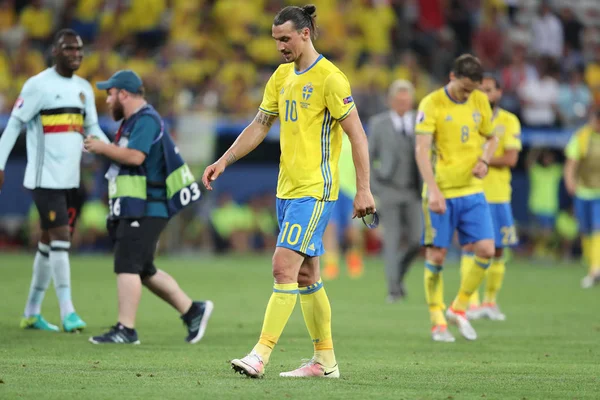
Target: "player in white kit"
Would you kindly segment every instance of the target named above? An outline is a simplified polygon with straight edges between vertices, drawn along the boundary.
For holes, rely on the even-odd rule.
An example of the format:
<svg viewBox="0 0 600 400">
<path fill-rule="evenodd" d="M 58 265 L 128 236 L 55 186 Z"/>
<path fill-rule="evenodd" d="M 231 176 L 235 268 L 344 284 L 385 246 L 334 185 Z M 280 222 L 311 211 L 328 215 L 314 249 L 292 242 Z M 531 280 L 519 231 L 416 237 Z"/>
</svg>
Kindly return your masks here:
<svg viewBox="0 0 600 400">
<path fill-rule="evenodd" d="M 27 80 L 15 104 L 5 130 L 0 138 L 0 190 L 4 180 L 4 171 L 8 157 L 23 126 L 26 125 L 27 160 L 24 182 L 24 186 L 32 191 L 33 198 L 39 213 L 42 233 L 33 265 L 33 277 L 21 327 L 59 332 L 58 327 L 47 322 L 41 315 L 41 302 L 52 278 L 59 302 L 63 330 L 67 332 L 79 331 L 87 325 L 76 313 L 71 298 L 69 251 L 71 234 L 81 204 L 77 204 L 83 139 L 87 135 L 98 136 L 102 141 L 110 142 L 99 126 L 93 90 L 89 82 L 73 74 L 80 66 L 83 56 L 83 42 L 75 31 L 67 29 L 58 32 L 54 39 L 52 53 L 56 61 L 53 66 Z"/>
</svg>

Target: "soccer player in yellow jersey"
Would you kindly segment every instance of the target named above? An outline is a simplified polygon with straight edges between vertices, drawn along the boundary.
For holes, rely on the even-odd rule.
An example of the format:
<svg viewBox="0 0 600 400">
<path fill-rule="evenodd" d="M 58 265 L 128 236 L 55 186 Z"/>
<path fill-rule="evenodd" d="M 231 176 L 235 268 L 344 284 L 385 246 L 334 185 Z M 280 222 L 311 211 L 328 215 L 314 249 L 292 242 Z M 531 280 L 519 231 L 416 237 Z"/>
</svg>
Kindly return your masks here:
<svg viewBox="0 0 600 400">
<path fill-rule="evenodd" d="M 446 314 L 450 322 L 457 324 L 461 334 L 468 340 L 475 340 L 477 336 L 465 315 L 471 295 L 479 286 L 494 254 L 494 236 L 490 211 L 483 192 L 483 179 L 488 171 L 488 166 L 497 146 L 497 138 L 493 135 L 492 112 L 487 96 L 477 89 L 482 80 L 483 72 L 480 60 L 466 53 L 455 60 L 448 85 L 426 96 L 419 105 L 415 130 L 416 134 L 416 161 L 424 181 L 423 200 L 424 229 L 423 244 L 427 246 L 425 266 L 425 290 L 432 323 L 432 337 L 434 341 L 451 342 L 455 340 L 448 330 L 444 310 L 442 271 L 446 254 L 455 230 L 458 230 L 460 245 L 474 244 L 474 266 L 462 281 L 458 294 Z M 482 147 L 482 136 L 487 139 Z"/>
<path fill-rule="evenodd" d="M 467 316 L 469 320 L 484 318 L 501 321 L 506 319 L 505 315 L 501 312 L 496 302 L 497 295 L 502 285 L 506 268 L 504 258 L 504 248 L 517 244 L 517 238 L 510 201 L 512 193 L 510 169 L 516 165 L 522 147 L 520 122 L 515 115 L 498 107 L 498 103 L 502 95 L 502 91 L 496 77 L 485 75 L 480 90 L 487 94 L 493 113 L 493 119 L 494 133 L 499 142 L 497 149 L 489 163 L 490 169 L 484 180 L 484 191 L 486 199 L 490 206 L 494 231 L 495 245 L 495 251 L 494 258 L 487 272 L 483 304 L 479 305 L 479 293 L 476 289 L 470 300 L 471 306 L 467 312 Z M 468 268 L 472 268 L 474 255 L 472 245 L 467 245 L 463 250 L 461 262 L 461 276 L 466 277 Z"/>
<path fill-rule="evenodd" d="M 600 283 L 600 107 L 596 107 L 591 113 L 589 122 L 575 133 L 570 140 L 565 150 L 565 154 L 567 158 L 564 169 L 565 185 L 569 193 L 575 197 L 575 213 L 577 218 L 582 239 L 583 254 L 589 268 L 588 273 L 581 281 L 582 288 L 590 288 Z"/>
<path fill-rule="evenodd" d="M 339 377 L 339 369 L 334 355 L 331 331 L 331 308 L 319 274 L 319 257 L 323 252 L 322 236 L 339 191 L 338 162 L 342 144 L 342 135 L 345 131 L 350 140 L 356 173 L 356 194 L 354 200 L 354 216 L 359 218 L 375 213 L 375 205 L 369 184 L 369 160 L 367 139 L 354 104 L 348 80 L 340 70 L 316 51 L 312 42 L 316 33 L 315 16 L 316 9 L 312 4 L 302 7 L 290 6 L 283 9 L 275 16 L 272 28 L 272 35 L 286 62 L 273 73 L 266 86 L 263 101 L 256 117 L 219 160 L 205 169 L 202 182 L 210 191 L 212 182 L 230 165 L 253 150 L 265 137 L 275 118 L 280 117 L 280 138 L 281 154 L 277 193 L 277 212 L 280 231 L 272 263 L 275 281 L 272 294 L 268 304 L 259 341 L 246 357 L 232 360 L 233 370 L 251 377 L 261 377 L 277 342 L 294 308 L 299 293 L 303 316 L 314 345 L 314 357 L 295 371 L 280 373 L 286 377 Z"/>
</svg>

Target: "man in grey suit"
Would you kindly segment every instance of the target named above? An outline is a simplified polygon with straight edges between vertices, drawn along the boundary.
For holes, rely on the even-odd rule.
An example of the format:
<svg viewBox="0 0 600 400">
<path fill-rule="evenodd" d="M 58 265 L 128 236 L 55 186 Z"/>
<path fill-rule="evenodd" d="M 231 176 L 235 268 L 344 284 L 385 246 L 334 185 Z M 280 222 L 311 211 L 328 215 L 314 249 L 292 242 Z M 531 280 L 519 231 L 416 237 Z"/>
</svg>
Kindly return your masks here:
<svg viewBox="0 0 600 400">
<path fill-rule="evenodd" d="M 414 88 L 410 82 L 403 80 L 397 80 L 389 87 L 388 98 L 390 110 L 373 116 L 369 121 L 368 126 L 370 159 L 372 163 L 372 189 L 378 200 L 378 211 L 381 215 L 381 221 L 383 229 L 383 249 L 388 287 L 388 302 L 394 302 L 406 296 L 403 279 L 412 261 L 419 253 L 422 224 L 421 217 L 421 186 L 419 174 L 414 155 L 415 141 L 414 133 L 415 117 L 413 106 Z"/>
</svg>

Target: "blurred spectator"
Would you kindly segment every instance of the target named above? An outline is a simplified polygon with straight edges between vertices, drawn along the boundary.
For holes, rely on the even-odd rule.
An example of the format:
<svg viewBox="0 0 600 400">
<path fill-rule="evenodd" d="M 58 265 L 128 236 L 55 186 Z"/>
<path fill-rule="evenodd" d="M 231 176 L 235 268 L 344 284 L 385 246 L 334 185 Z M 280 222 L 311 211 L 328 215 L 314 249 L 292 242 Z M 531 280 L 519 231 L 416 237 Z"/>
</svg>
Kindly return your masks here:
<svg viewBox="0 0 600 400">
<path fill-rule="evenodd" d="M 360 0 L 356 12 L 352 13 L 353 23 L 357 25 L 360 29 L 364 38 L 364 51 L 368 54 L 374 56 L 386 56 L 390 53 L 391 47 L 391 32 L 393 27 L 396 23 L 395 15 L 390 5 L 386 2 L 374 0 Z"/>
<path fill-rule="evenodd" d="M 564 45 L 569 48 L 578 52 L 581 51 L 581 38 L 583 31 L 584 26 L 577 18 L 573 11 L 572 6 L 566 5 L 566 4 L 562 6 L 561 19 L 564 35 Z"/>
<path fill-rule="evenodd" d="M 474 2 L 461 0 L 448 0 L 446 7 L 446 16 L 448 25 L 454 32 L 457 43 L 457 47 L 456 56 L 471 50 L 471 42 L 473 34 L 473 27 L 471 19 L 473 11 L 473 6 Z"/>
<path fill-rule="evenodd" d="M 563 47 L 564 37 L 562 24 L 558 17 L 554 15 L 551 9 L 549 0 L 542 0 L 537 16 L 533 19 L 532 28 L 533 39 L 531 45 L 535 54 L 542 56 L 547 56 L 558 59 L 563 55 Z"/>
<path fill-rule="evenodd" d="M 559 91 L 559 85 L 556 78 L 558 73 L 555 63 L 551 58 L 541 58 L 538 62 L 538 69 L 539 79 L 531 79 L 524 82 L 518 89 L 518 93 L 522 107 L 521 114 L 523 125 L 538 128 L 545 128 L 554 127 L 557 123 L 556 109 Z"/>
<path fill-rule="evenodd" d="M 40 49 L 50 42 L 53 30 L 53 16 L 51 8 L 44 5 L 42 0 L 32 0 L 31 3 L 22 10 L 20 16 L 20 22 L 29 38 L 32 40 L 32 44 Z"/>
<path fill-rule="evenodd" d="M 431 53 L 431 57 L 429 58 L 432 76 L 432 81 L 446 83 L 449 78 L 449 71 L 451 70 L 452 64 L 455 58 L 456 48 L 453 31 L 448 28 L 445 28 L 439 31 L 437 46 L 435 51 Z"/>
<path fill-rule="evenodd" d="M 427 70 L 420 65 L 415 54 L 411 52 L 405 52 L 402 56 L 400 65 L 394 69 L 393 74 L 394 80 L 407 80 L 414 86 L 414 99 L 416 103 L 418 103 L 435 88 L 431 78 L 427 72 Z M 446 72 L 446 75 L 442 82 L 447 82 L 448 80 L 449 68 Z"/>
<path fill-rule="evenodd" d="M 583 71 L 579 69 L 575 69 L 569 72 L 569 80 L 560 84 L 557 103 L 559 116 L 563 127 L 568 128 L 572 128 L 580 125 L 586 122 L 587 118 L 587 114 L 591 104 L 591 93 L 583 81 Z"/>
<path fill-rule="evenodd" d="M 480 59 L 485 70 L 490 71 L 495 71 L 499 66 L 502 58 L 504 45 L 504 35 L 500 26 L 498 12 L 496 8 L 492 8 L 489 15 L 484 21 L 475 34 L 474 41 L 474 50 Z"/>
<path fill-rule="evenodd" d="M 97 34 L 99 29 L 99 22 L 98 15 L 105 0 L 67 0 L 65 6 L 66 13 L 65 18 L 71 29 L 75 30 L 81 37 L 84 42 L 89 42 L 93 41 Z"/>
<path fill-rule="evenodd" d="M 108 199 L 95 199 L 85 203 L 81 210 L 81 214 L 78 223 L 77 229 L 79 236 L 79 246 L 81 250 L 92 251 L 105 250 L 109 250 L 111 247 L 107 237 L 106 220 L 108 213 Z"/>
<path fill-rule="evenodd" d="M 216 251 L 223 251 L 228 250 L 238 253 L 247 253 L 250 249 L 250 240 L 253 223 L 253 215 L 249 208 L 241 206 L 234 202 L 232 196 L 227 193 L 220 194 L 218 205 L 211 213 L 211 222 L 215 237 Z"/>
<path fill-rule="evenodd" d="M 594 100 L 594 104 L 600 105 L 600 41 L 594 45 L 593 59 L 587 64 L 585 72 L 585 80 L 591 91 Z"/>
<path fill-rule="evenodd" d="M 549 249 L 550 241 L 553 235 L 557 216 L 559 209 L 559 188 L 563 172 L 562 165 L 556 162 L 555 154 L 550 150 L 536 149 L 532 149 L 527 156 L 526 162 L 528 169 L 530 189 L 528 206 L 530 214 L 533 219 L 532 224 L 537 234 L 535 243 L 534 254 L 537 258 L 545 258 Z"/>
<path fill-rule="evenodd" d="M 503 68 L 501 73 L 503 89 L 503 95 L 501 101 L 501 107 L 509 111 L 519 115 L 520 103 L 517 92 L 519 87 L 530 81 L 537 80 L 538 76 L 537 70 L 534 66 L 527 62 L 526 57 L 526 48 L 520 44 L 513 44 L 511 54 L 511 61 L 507 66 Z"/>
<path fill-rule="evenodd" d="M 267 193 L 261 196 L 256 196 L 250 199 L 248 203 L 249 209 L 251 210 L 253 221 L 253 244 L 255 249 L 262 249 L 269 252 L 276 244 L 278 226 L 276 217 L 274 214 L 274 208 L 271 207 L 271 199 L 274 195 L 271 193 Z"/>
</svg>

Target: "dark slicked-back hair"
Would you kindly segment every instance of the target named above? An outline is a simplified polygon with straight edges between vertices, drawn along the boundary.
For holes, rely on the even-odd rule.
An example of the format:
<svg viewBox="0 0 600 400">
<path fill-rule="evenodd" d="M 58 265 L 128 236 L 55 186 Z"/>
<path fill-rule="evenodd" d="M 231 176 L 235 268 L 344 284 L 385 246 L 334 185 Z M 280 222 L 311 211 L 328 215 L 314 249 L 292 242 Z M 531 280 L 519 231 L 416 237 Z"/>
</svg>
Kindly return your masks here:
<svg viewBox="0 0 600 400">
<path fill-rule="evenodd" d="M 468 78 L 474 82 L 481 82 L 483 78 L 484 72 L 481 63 L 478 58 L 470 54 L 463 54 L 454 60 L 452 71 L 457 78 Z"/>
<path fill-rule="evenodd" d="M 53 46 L 57 46 L 60 40 L 65 36 L 72 36 L 76 37 L 80 35 L 77 32 L 72 29 L 60 29 L 54 36 L 53 42 Z"/>
<path fill-rule="evenodd" d="M 315 40 L 318 34 L 315 20 L 316 18 L 316 6 L 312 4 L 309 4 L 301 7 L 295 6 L 289 6 L 284 8 L 275 16 L 273 25 L 278 26 L 290 21 L 294 24 L 295 28 L 299 31 L 305 28 L 310 28 L 311 39 Z"/>
<path fill-rule="evenodd" d="M 493 81 L 496 89 L 502 89 L 500 82 L 500 81 L 496 75 L 491 73 L 486 73 L 483 75 L 483 79 L 488 79 Z"/>
</svg>

